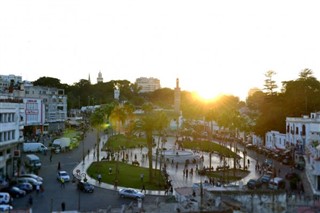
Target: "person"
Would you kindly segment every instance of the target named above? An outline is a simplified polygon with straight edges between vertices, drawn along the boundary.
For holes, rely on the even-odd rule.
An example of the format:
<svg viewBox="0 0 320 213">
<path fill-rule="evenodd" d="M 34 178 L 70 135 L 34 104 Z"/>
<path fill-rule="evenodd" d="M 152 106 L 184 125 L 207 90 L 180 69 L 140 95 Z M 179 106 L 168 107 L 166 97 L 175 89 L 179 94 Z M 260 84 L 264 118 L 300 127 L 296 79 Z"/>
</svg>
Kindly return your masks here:
<svg viewBox="0 0 320 213">
<path fill-rule="evenodd" d="M 146 192 L 145 185 L 143 183 L 141 191 L 142 193 L 143 191 Z"/>
<path fill-rule="evenodd" d="M 63 178 L 60 178 L 61 186 L 61 188 L 65 188 L 65 182 Z"/>
<path fill-rule="evenodd" d="M 58 168 L 56 169 L 60 170 L 61 169 L 61 165 L 59 160 L 58 164 Z"/>
<path fill-rule="evenodd" d="M 39 194 L 40 190 L 40 185 L 36 185 L 36 190 L 37 196 Z"/>
<path fill-rule="evenodd" d="M 99 184 L 101 184 L 101 181 L 102 177 L 100 173 L 99 173 L 97 177 Z"/>
<path fill-rule="evenodd" d="M 65 202 L 62 202 L 61 205 L 61 210 L 64 211 L 65 211 L 66 207 L 66 206 Z"/>
<path fill-rule="evenodd" d="M 143 183 L 144 175 L 145 174 L 140 174 L 140 178 Z"/>
<path fill-rule="evenodd" d="M 109 174 L 112 174 L 112 169 L 113 168 L 109 167 Z"/>
<path fill-rule="evenodd" d="M 50 154 L 50 162 L 52 162 L 52 154 Z"/>
<path fill-rule="evenodd" d="M 33 204 L 33 199 L 32 195 L 30 195 L 28 201 L 29 205 L 32 206 Z"/>
</svg>

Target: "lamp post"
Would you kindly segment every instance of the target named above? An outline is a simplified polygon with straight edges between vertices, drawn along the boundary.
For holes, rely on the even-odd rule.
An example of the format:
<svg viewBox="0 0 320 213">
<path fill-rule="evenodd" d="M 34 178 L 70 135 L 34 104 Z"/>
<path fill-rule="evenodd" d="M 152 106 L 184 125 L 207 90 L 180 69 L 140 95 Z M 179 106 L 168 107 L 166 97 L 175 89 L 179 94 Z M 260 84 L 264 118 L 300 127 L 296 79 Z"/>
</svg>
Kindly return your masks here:
<svg viewBox="0 0 320 213">
<path fill-rule="evenodd" d="M 82 179 L 82 176 L 85 183 L 87 179 L 86 178 L 86 173 L 80 173 L 79 176 L 80 180 L 79 178 L 78 181 L 79 183 Z M 78 210 L 80 213 L 80 205 L 81 201 L 80 197 L 82 197 L 80 195 L 81 193 L 79 189 L 78 191 Z"/>
</svg>

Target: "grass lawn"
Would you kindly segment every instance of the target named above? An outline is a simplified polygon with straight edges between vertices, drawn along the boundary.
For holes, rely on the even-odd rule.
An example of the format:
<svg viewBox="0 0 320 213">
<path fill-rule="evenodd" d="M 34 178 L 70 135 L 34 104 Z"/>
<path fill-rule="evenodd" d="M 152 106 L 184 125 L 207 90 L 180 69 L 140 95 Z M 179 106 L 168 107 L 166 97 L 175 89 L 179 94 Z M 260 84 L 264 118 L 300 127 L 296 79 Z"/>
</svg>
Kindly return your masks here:
<svg viewBox="0 0 320 213">
<path fill-rule="evenodd" d="M 106 150 L 111 149 L 115 151 L 116 151 L 122 147 L 129 148 L 135 148 L 143 146 L 147 146 L 147 143 L 145 138 L 142 138 L 134 136 L 130 138 L 122 134 L 117 134 L 119 135 L 114 135 L 108 138 L 108 141 L 103 148 L 103 150 Z"/>
<path fill-rule="evenodd" d="M 153 190 L 164 190 L 165 180 L 159 170 L 156 171 L 155 177 L 153 177 L 152 182 L 149 182 L 149 172 L 148 168 L 141 167 L 135 166 L 121 162 L 118 162 L 119 173 L 118 176 L 118 186 L 134 188 L 141 189 L 144 183 L 146 189 Z M 97 179 L 98 174 L 102 174 L 102 182 L 108 183 L 113 185 L 116 178 L 116 167 L 117 161 L 101 161 L 92 163 L 90 167 L 88 168 L 87 172 L 92 178 Z M 144 174 L 143 182 L 141 180 L 139 175 Z M 109 174 L 109 168 L 113 169 L 112 170 L 112 174 Z"/>
<path fill-rule="evenodd" d="M 206 152 L 214 152 L 224 156 L 233 158 L 237 156 L 239 156 L 238 155 L 229 149 L 221 145 L 208 141 L 184 141 L 183 143 L 182 141 L 182 146 L 187 149 L 193 149 L 200 150 Z"/>
<path fill-rule="evenodd" d="M 206 173 L 207 177 L 212 177 L 216 179 L 221 180 L 235 181 L 240 180 L 247 176 L 250 172 L 251 171 L 239 169 L 228 169 L 224 171 L 214 171 L 208 172 Z"/>
</svg>

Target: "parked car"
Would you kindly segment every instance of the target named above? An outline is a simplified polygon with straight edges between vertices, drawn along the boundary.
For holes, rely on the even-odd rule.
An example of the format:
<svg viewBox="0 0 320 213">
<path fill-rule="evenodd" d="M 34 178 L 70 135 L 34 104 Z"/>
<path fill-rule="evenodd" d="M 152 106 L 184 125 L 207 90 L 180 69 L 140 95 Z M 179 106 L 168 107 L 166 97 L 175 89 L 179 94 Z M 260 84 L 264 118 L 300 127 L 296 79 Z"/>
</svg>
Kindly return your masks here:
<svg viewBox="0 0 320 213">
<path fill-rule="evenodd" d="M 134 189 L 129 189 L 123 188 L 125 189 L 120 189 L 119 192 L 119 196 L 123 198 L 127 198 L 140 199 L 144 199 L 145 195 L 142 193 Z"/>
<path fill-rule="evenodd" d="M 41 186 L 42 184 L 42 182 L 40 182 L 35 179 L 28 177 L 19 177 L 15 179 L 15 182 L 18 183 L 28 183 L 32 184 L 33 188 L 35 189 L 37 185 Z"/>
<path fill-rule="evenodd" d="M 33 187 L 32 184 L 28 183 L 16 183 L 18 184 L 14 185 L 15 186 L 22 190 L 26 191 L 26 193 L 29 193 L 33 191 Z"/>
<path fill-rule="evenodd" d="M 78 189 L 84 192 L 88 192 L 90 193 L 94 192 L 94 186 L 87 182 L 80 181 L 77 185 Z"/>
<path fill-rule="evenodd" d="M 274 189 L 276 190 L 281 189 L 285 189 L 286 185 L 286 183 L 283 178 L 279 177 L 274 177 L 276 178 L 272 178 L 269 183 L 268 186 L 269 189 Z"/>
<path fill-rule="evenodd" d="M 247 187 L 250 189 L 256 189 L 261 187 L 262 183 L 262 182 L 255 179 L 250 179 L 247 183 Z"/>
<path fill-rule="evenodd" d="M 7 204 L 11 203 L 11 198 L 9 193 L 5 192 L 0 192 L 0 204 Z"/>
<path fill-rule="evenodd" d="M 269 182 L 271 179 L 271 175 L 269 174 L 265 174 L 263 175 L 259 178 L 259 182 L 260 181 L 263 183 L 269 183 Z"/>
<path fill-rule="evenodd" d="M 35 174 L 22 174 L 18 177 L 30 177 L 36 179 L 38 181 L 43 182 L 43 178 Z"/>
<path fill-rule="evenodd" d="M 10 212 L 13 208 L 11 205 L 7 204 L 0 204 L 0 212 Z"/>
<path fill-rule="evenodd" d="M 65 171 L 58 171 L 57 176 L 57 178 L 60 182 L 62 178 L 65 182 L 69 182 L 70 181 L 70 177 L 68 173 Z"/>
<path fill-rule="evenodd" d="M 15 198 L 24 197 L 26 195 L 26 191 L 23 190 L 15 186 L 9 186 L 11 187 L 7 187 L 0 190 L 3 192 L 6 192 L 10 194 L 10 196 Z"/>
</svg>

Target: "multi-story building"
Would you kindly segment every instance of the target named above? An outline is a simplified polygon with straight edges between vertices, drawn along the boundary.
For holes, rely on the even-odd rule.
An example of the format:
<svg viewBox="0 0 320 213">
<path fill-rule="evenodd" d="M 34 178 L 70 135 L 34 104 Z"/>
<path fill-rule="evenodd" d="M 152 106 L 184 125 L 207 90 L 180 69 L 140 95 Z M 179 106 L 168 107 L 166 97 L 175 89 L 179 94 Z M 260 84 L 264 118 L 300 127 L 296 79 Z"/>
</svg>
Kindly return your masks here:
<svg viewBox="0 0 320 213">
<path fill-rule="evenodd" d="M 67 119 L 67 97 L 64 93 L 64 90 L 55 88 L 39 86 L 34 86 L 24 85 L 22 91 L 24 92 L 20 96 L 30 101 L 32 98 L 34 102 L 34 107 L 36 107 L 38 111 L 44 110 L 44 127 L 43 129 L 44 133 L 48 131 L 50 132 L 55 131 L 59 131 L 65 128 L 65 122 Z M 40 99 L 44 105 L 44 109 L 41 109 L 41 106 Z M 39 114 L 40 117 L 43 114 Z"/>
<path fill-rule="evenodd" d="M 141 78 L 137 78 L 135 83 L 141 88 L 140 93 L 151 92 L 155 91 L 156 90 L 161 88 L 160 84 L 160 80 L 156 78 L 152 78 L 140 77 Z"/>
<path fill-rule="evenodd" d="M 286 148 L 286 134 L 281 133 L 277 131 L 270 131 L 266 133 L 265 140 L 265 144 L 266 148 L 270 149 L 271 150 L 285 150 Z"/>
<path fill-rule="evenodd" d="M 16 76 L 11 74 L 9 75 L 0 75 L 0 93 L 2 93 L 6 91 L 9 91 L 10 86 L 17 88 L 22 82 L 22 77 L 20 76 Z"/>
<path fill-rule="evenodd" d="M 15 99 L 10 97 L 2 96 L 0 98 L 0 178 L 10 177 L 16 174 L 18 167 L 17 160 L 20 156 L 20 145 L 24 140 L 23 133 L 24 123 L 24 119 L 23 115 L 24 111 L 24 105 L 22 99 Z"/>
<path fill-rule="evenodd" d="M 266 134 L 266 146 L 272 147 L 281 146 L 287 150 L 291 153 L 295 163 L 299 163 L 303 162 L 305 165 L 305 171 L 313 190 L 315 195 L 320 195 L 320 112 L 315 113 L 311 113 L 310 116 L 306 115 L 299 117 L 286 117 L 286 133 L 284 134 L 275 131 L 271 131 Z"/>
</svg>

